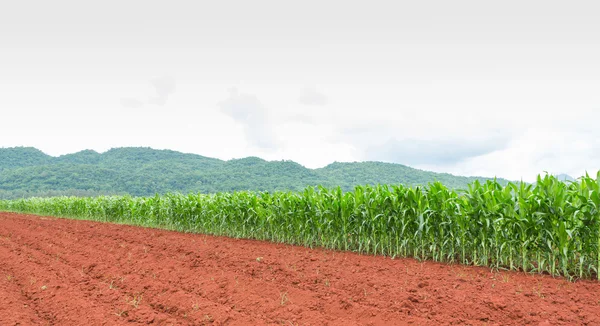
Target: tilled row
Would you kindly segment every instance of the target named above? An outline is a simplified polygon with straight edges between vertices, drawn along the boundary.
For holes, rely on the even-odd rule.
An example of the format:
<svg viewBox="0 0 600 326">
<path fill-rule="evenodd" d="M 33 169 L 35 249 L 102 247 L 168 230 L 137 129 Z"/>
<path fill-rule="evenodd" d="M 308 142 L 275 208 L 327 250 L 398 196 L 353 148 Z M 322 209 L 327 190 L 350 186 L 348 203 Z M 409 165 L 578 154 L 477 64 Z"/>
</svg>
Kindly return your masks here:
<svg viewBox="0 0 600 326">
<path fill-rule="evenodd" d="M 19 270 L 18 279 L 28 278 L 31 284 L 21 283 L 32 302 L 32 308 L 52 323 L 57 320 L 70 321 L 81 311 L 87 311 L 82 317 L 113 322 L 165 322 L 183 323 L 236 321 L 242 323 L 254 323 L 262 321 L 277 323 L 302 319 L 331 320 L 352 324 L 354 320 L 346 312 L 333 313 L 327 307 L 333 305 L 348 306 L 347 302 L 336 297 L 353 297 L 350 292 L 330 286 L 336 278 L 327 279 L 328 272 L 319 276 L 318 267 L 312 276 L 305 272 L 305 268 L 295 269 L 294 263 L 282 264 L 269 257 L 252 257 L 245 253 L 243 259 L 228 252 L 239 240 L 228 239 L 232 244 L 208 243 L 216 238 L 199 235 L 183 235 L 172 232 L 69 220 L 74 226 L 63 225 L 64 220 L 25 218 L 3 224 L 2 232 L 11 243 L 7 248 L 7 262 L 11 255 L 17 258 L 15 269 Z M 330 289 L 327 295 L 314 294 L 319 287 Z M 376 316 L 380 312 L 374 306 L 368 317 Z M 358 295 L 354 304 L 358 306 L 361 299 Z M 98 232 L 108 228 L 110 233 Z M 180 236 L 187 238 L 183 245 Z M 38 305 L 39 300 L 49 304 Z M 299 254 L 308 255 L 306 250 Z"/>
<path fill-rule="evenodd" d="M 486 268 L 464 267 L 405 259 L 393 259 L 255 241 L 234 239 L 94 222 L 0 213 L 0 264 L 1 325 L 28 324 L 108 324 L 112 325 L 138 323 L 175 324 L 281 324 L 298 325 L 471 324 L 476 325 L 558 323 L 593 324 L 600 322 L 597 310 L 599 303 L 595 297 L 600 287 L 596 281 L 570 283 L 564 280 L 512 272 L 493 272 Z"/>
</svg>

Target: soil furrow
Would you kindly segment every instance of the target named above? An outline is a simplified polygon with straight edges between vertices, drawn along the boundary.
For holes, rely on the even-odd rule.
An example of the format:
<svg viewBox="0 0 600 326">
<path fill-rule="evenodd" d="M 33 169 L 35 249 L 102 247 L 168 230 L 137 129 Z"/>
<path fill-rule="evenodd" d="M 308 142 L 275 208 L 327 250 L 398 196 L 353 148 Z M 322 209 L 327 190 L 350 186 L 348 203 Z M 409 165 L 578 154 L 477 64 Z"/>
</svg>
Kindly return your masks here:
<svg viewBox="0 0 600 326">
<path fill-rule="evenodd" d="M 395 259 L 253 241 L 103 223 L 6 213 L 0 213 L 0 287 L 3 306 L 0 311 L 0 325 L 31 324 L 89 325 L 150 324 L 213 324 L 364 325 L 450 325 L 489 325 L 600 324 L 600 301 L 596 298 L 600 285 L 595 281 L 568 282 L 562 279 L 512 272 L 496 272 L 483 268 L 415 261 L 411 259 Z"/>
<path fill-rule="evenodd" d="M 174 248 L 169 245 L 170 241 L 165 241 L 159 250 L 153 250 L 154 256 L 150 253 L 146 252 L 142 255 L 151 262 L 157 260 L 166 261 L 168 265 L 179 265 L 178 270 L 190 269 L 180 275 L 193 275 L 192 280 L 188 277 L 167 286 L 179 288 L 181 297 L 191 297 L 190 302 L 195 302 L 189 306 L 198 307 L 202 301 L 214 302 L 216 306 L 221 306 L 228 311 L 240 313 L 254 315 L 253 308 L 256 304 L 269 304 L 277 308 L 277 301 L 292 304 L 291 297 L 307 301 L 311 300 L 310 293 L 319 281 L 318 277 L 312 277 L 308 289 L 303 289 L 301 278 L 278 291 L 270 291 L 269 300 L 262 298 L 265 294 L 264 289 L 257 292 L 247 288 L 242 292 L 238 291 L 237 284 L 255 283 L 254 288 L 267 289 L 273 287 L 273 283 L 282 278 L 293 277 L 293 273 L 285 270 L 285 266 L 281 265 L 267 268 L 248 268 L 250 264 L 238 261 L 232 261 L 220 251 L 208 253 L 207 257 L 201 257 L 193 252 L 195 245 L 191 249 L 176 243 Z M 103 260 L 118 261 L 118 258 L 134 252 L 136 258 L 141 251 L 135 248 L 144 248 L 153 247 L 152 243 L 139 243 L 129 237 L 126 242 L 119 233 L 108 238 L 104 237 L 105 247 L 110 249 L 95 266 L 93 273 L 103 278 L 112 274 L 101 268 Z M 81 228 L 77 231 L 60 229 L 60 237 L 40 237 L 40 242 L 52 245 L 56 248 L 64 248 L 65 244 L 59 244 L 60 240 L 74 238 L 81 239 L 80 235 L 73 234 L 85 232 Z M 102 257 L 93 251 L 95 247 L 71 247 L 69 256 Z M 222 274 L 221 265 L 231 266 L 235 271 L 243 271 L 234 275 L 234 280 L 220 280 L 222 275 L 215 280 L 215 275 Z M 137 271 L 128 269 L 129 265 L 120 267 L 121 275 L 128 277 L 136 277 Z M 180 311 L 182 307 L 165 307 L 162 303 L 150 302 L 151 308 L 171 311 L 175 308 Z M 158 279 L 150 280 L 146 279 L 145 283 L 152 287 L 165 288 L 165 284 Z M 200 288 L 209 288 L 208 292 L 201 291 L 186 288 L 184 284 L 195 283 L 199 283 Z M 197 258 L 190 264 L 180 264 L 180 260 L 185 260 L 193 256 Z M 340 290 L 334 288 L 330 290 L 340 297 L 348 297 L 345 293 L 339 294 Z M 346 318 L 347 313 L 340 311 L 335 317 L 342 319 Z M 159 269 L 156 273 L 163 276 L 172 272 Z M 162 254 L 175 252 L 181 256 L 166 257 Z M 130 289 L 129 293 L 142 293 L 145 289 Z M 319 308 L 318 298 L 308 306 Z M 266 317 L 275 322 L 278 318 L 270 313 Z M 227 281 L 232 281 L 236 286 L 226 288 Z M 116 286 L 125 287 L 126 282 L 117 282 Z M 240 302 L 236 305 L 226 305 L 230 301 Z M 359 298 L 355 304 L 362 305 Z M 220 287 L 211 290 L 216 284 Z M 256 264 L 263 267 L 268 265 L 262 264 Z M 232 245 L 226 245 L 227 250 Z M 121 248 L 120 252 L 113 250 Z M 198 266 L 204 267 L 198 271 Z M 261 314 L 253 317 L 260 318 Z M 225 297 L 223 293 L 230 293 Z M 278 309 L 273 309 L 276 314 Z M 293 284 L 297 282 L 300 286 Z M 216 250 L 220 250 L 217 245 Z M 214 280 L 207 281 L 210 278 Z"/>
</svg>

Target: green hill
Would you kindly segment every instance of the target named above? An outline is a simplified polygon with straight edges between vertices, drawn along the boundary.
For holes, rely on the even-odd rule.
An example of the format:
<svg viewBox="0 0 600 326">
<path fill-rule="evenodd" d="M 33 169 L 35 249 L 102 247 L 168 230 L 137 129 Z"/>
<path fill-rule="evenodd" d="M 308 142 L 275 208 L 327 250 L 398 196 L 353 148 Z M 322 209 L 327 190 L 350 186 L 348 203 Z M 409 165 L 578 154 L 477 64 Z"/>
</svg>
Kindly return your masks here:
<svg viewBox="0 0 600 326">
<path fill-rule="evenodd" d="M 413 186 L 426 184 L 433 181 L 439 181 L 445 185 L 452 188 L 461 188 L 477 179 L 484 180 L 487 178 L 456 176 L 445 173 L 436 173 L 412 168 L 404 165 L 378 162 L 356 162 L 354 163 L 334 163 L 316 171 L 324 176 L 328 176 L 335 184 L 340 186 L 345 189 L 351 189 L 354 185 L 361 184 L 391 184 L 400 183 Z M 507 181 L 500 179 L 501 184 Z"/>
<path fill-rule="evenodd" d="M 23 167 L 44 165 L 52 163 L 52 158 L 41 151 L 37 149 L 29 147 L 18 147 L 14 148 L 0 148 L 0 171 Z"/>
<path fill-rule="evenodd" d="M 244 190 L 285 191 L 298 191 L 308 186 L 321 185 L 329 187 L 340 186 L 345 190 L 351 190 L 355 185 L 374 184 L 392 184 L 423 185 L 436 180 L 454 188 L 465 187 L 467 183 L 484 178 L 464 177 L 418 170 L 404 165 L 376 162 L 334 163 L 319 169 L 310 169 L 291 161 L 268 161 L 255 157 L 225 161 L 193 154 L 187 154 L 169 150 L 157 150 L 149 148 L 116 148 L 103 153 L 87 150 L 58 157 L 49 156 L 34 148 L 18 147 L 14 148 L 0 148 L 0 198 L 15 198 L 37 196 L 53 196 L 62 195 L 93 196 L 105 194 L 130 194 L 136 196 L 145 196 L 169 192 L 199 192 L 208 193 Z"/>
</svg>

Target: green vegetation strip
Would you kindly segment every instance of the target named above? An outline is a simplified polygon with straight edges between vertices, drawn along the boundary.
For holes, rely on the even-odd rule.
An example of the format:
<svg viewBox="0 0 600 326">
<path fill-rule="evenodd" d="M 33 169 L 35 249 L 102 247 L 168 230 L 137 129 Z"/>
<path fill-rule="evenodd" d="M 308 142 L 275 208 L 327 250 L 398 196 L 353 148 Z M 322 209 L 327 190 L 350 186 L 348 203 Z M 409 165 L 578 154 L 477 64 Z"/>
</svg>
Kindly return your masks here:
<svg viewBox="0 0 600 326">
<path fill-rule="evenodd" d="M 571 279 L 598 277 L 600 266 L 600 171 L 595 179 L 587 175 L 576 182 L 562 182 L 551 176 L 538 177 L 536 184 L 513 183 L 503 186 L 496 181 L 474 182 L 464 191 L 453 191 L 437 182 L 426 187 L 384 186 L 358 186 L 351 192 L 344 192 L 340 189 L 308 188 L 301 192 L 245 192 L 183 195 L 177 194 L 149 197 L 112 196 L 92 198 L 62 197 L 0 201 L 0 210 L 123 223 L 211 234 L 355 251 L 360 253 L 407 257 L 445 262 L 477 265 L 567 276 Z"/>
</svg>

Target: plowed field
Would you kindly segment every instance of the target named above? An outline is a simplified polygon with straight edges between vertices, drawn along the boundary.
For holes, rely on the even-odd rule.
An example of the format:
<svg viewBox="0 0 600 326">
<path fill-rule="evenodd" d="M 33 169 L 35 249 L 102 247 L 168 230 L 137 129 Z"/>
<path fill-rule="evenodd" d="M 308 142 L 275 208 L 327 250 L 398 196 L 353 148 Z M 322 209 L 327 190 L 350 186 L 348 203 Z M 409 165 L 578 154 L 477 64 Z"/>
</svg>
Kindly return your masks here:
<svg viewBox="0 0 600 326">
<path fill-rule="evenodd" d="M 495 272 L 485 268 L 422 262 L 410 259 L 393 259 L 247 240 L 241 240 L 120 225 L 6 213 L 0 213 L 0 325 L 108 325 L 141 324 L 180 325 L 430 325 L 559 325 L 600 324 L 600 284 L 595 281 L 580 281 L 573 283 L 551 277 L 512 272 Z"/>
</svg>

